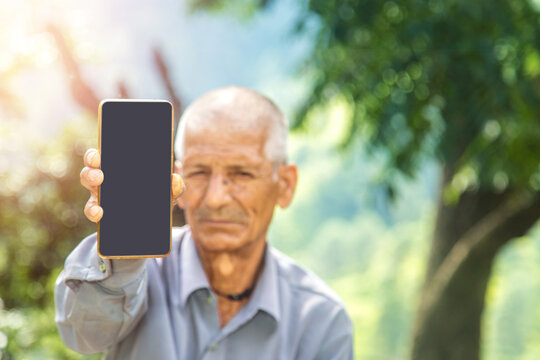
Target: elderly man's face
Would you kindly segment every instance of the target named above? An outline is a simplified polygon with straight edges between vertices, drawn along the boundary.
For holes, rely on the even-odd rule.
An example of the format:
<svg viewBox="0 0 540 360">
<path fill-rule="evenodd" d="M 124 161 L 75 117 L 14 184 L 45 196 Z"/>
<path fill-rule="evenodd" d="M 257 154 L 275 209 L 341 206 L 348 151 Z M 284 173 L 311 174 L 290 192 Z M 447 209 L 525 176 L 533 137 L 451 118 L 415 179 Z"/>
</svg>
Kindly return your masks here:
<svg viewBox="0 0 540 360">
<path fill-rule="evenodd" d="M 195 240 L 207 251 L 234 251 L 264 240 L 276 204 L 285 207 L 290 203 L 296 183 L 296 168 L 292 165 L 281 166 L 277 173 L 277 179 L 273 174 L 272 165 L 263 152 L 267 133 L 263 130 L 241 131 L 231 132 L 218 123 L 210 129 L 188 131 L 185 140 L 185 153 L 181 173 L 187 188 L 178 204 L 184 208 L 187 221 L 190 225 Z"/>
</svg>

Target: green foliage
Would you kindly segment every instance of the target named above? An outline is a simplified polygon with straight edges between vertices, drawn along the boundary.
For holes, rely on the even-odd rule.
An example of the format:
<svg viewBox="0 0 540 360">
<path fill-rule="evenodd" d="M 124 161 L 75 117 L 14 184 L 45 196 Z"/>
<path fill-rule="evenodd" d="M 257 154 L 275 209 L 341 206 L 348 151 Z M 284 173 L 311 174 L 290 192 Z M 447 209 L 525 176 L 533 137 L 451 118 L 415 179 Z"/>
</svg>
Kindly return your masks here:
<svg viewBox="0 0 540 360">
<path fill-rule="evenodd" d="M 50 295 L 45 289 L 51 269 L 61 264 L 66 255 L 80 239 L 82 235 L 94 231 L 95 225 L 86 220 L 82 211 L 88 195 L 86 190 L 79 184 L 79 173 L 83 166 L 82 156 L 89 145 L 96 146 L 97 125 L 84 118 L 74 120 L 55 141 L 46 141 L 30 131 L 21 123 L 5 123 L 0 129 L 2 136 L 0 156 L 2 162 L 7 165 L 0 174 L 3 186 L 0 192 L 0 240 L 0 293 L 7 308 L 39 304 L 43 305 Z"/>
<path fill-rule="evenodd" d="M 305 64 L 315 76 L 314 90 L 298 117 L 297 126 L 303 126 L 307 111 L 339 95 L 347 99 L 352 109 L 352 121 L 346 143 L 358 135 L 370 139 L 370 146 L 386 151 L 388 167 L 413 176 L 422 157 L 433 156 L 457 170 L 468 166 L 476 174 L 469 185 L 505 189 L 509 184 L 519 187 L 533 187 L 537 190 L 538 168 L 535 160 L 540 152 L 540 124 L 535 120 L 540 108 L 538 101 L 538 53 L 540 49 L 540 36 L 536 30 L 539 19 L 538 13 L 531 3 L 522 1 L 409 0 L 400 2 L 367 0 L 359 1 L 310 0 L 308 4 L 309 13 L 315 14 L 320 23 L 313 54 Z"/>
<path fill-rule="evenodd" d="M 45 139 L 27 127 L 23 121 L 0 123 L 0 178 L 0 250 L 0 330 L 0 354 L 2 359 L 75 359 L 80 357 L 65 347 L 58 336 L 54 319 L 54 306 L 53 302 L 54 282 L 67 255 L 82 238 L 95 230 L 95 226 L 85 218 L 82 210 L 89 194 L 79 183 L 79 173 L 83 166 L 82 157 L 88 146 L 96 147 L 97 123 L 85 117 L 72 119 L 56 138 Z"/>
</svg>

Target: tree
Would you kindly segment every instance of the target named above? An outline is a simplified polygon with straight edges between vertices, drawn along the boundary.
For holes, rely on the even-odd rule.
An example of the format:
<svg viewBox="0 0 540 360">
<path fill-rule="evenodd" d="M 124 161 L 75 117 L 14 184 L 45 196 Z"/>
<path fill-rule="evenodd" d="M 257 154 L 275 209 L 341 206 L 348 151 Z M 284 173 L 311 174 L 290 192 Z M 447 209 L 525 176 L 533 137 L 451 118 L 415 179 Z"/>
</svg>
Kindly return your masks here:
<svg viewBox="0 0 540 360">
<path fill-rule="evenodd" d="M 505 243 L 528 232 L 540 216 L 540 168 L 537 160 L 540 154 L 540 122 L 536 121 L 540 110 L 540 34 L 537 30 L 540 18 L 535 4 L 526 1 L 406 0 L 400 2 L 369 0 L 306 0 L 298 29 L 315 29 L 314 46 L 303 71 L 313 78 L 312 91 L 298 113 L 295 124 L 297 128 L 307 127 L 306 115 L 337 98 L 345 99 L 351 109 L 350 128 L 344 146 L 351 145 L 356 137 L 366 138 L 372 153 L 384 154 L 386 166 L 381 178 L 390 196 L 394 197 L 395 179 L 400 176 L 415 177 L 424 159 L 435 159 L 441 166 L 440 194 L 426 277 L 414 330 L 411 357 L 415 359 L 480 359 L 481 322 L 486 288 L 495 256 Z M 193 1 L 196 8 L 217 9 L 227 6 L 237 9 L 240 3 L 252 8 L 269 6 L 272 1 L 244 0 L 230 1 Z"/>
</svg>

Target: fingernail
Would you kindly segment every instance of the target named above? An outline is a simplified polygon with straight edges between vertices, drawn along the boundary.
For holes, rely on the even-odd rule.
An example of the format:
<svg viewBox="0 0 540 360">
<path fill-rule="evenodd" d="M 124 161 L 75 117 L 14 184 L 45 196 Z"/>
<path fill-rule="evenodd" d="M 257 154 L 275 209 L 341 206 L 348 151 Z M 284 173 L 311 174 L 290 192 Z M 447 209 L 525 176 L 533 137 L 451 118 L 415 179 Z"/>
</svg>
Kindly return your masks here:
<svg viewBox="0 0 540 360">
<path fill-rule="evenodd" d="M 88 157 L 89 163 L 92 164 L 93 162 L 94 156 L 95 158 L 96 152 L 94 151 L 90 153 Z"/>
<path fill-rule="evenodd" d="M 99 212 L 99 208 L 96 206 L 95 206 L 90 209 L 90 215 L 94 217 L 95 216 L 97 216 Z"/>
</svg>

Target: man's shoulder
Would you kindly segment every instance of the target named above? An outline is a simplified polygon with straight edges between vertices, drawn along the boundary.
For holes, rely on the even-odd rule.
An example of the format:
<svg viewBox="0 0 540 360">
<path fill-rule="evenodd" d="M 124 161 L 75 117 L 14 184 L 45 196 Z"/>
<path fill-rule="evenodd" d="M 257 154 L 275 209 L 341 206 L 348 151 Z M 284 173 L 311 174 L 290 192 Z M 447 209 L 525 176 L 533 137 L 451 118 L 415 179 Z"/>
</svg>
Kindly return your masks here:
<svg viewBox="0 0 540 360">
<path fill-rule="evenodd" d="M 297 263 L 295 260 L 275 248 L 270 247 L 270 251 L 277 266 L 280 283 L 285 283 L 291 290 L 301 297 L 317 298 L 329 304 L 344 308 L 343 300 L 320 278 L 310 270 Z"/>
</svg>

